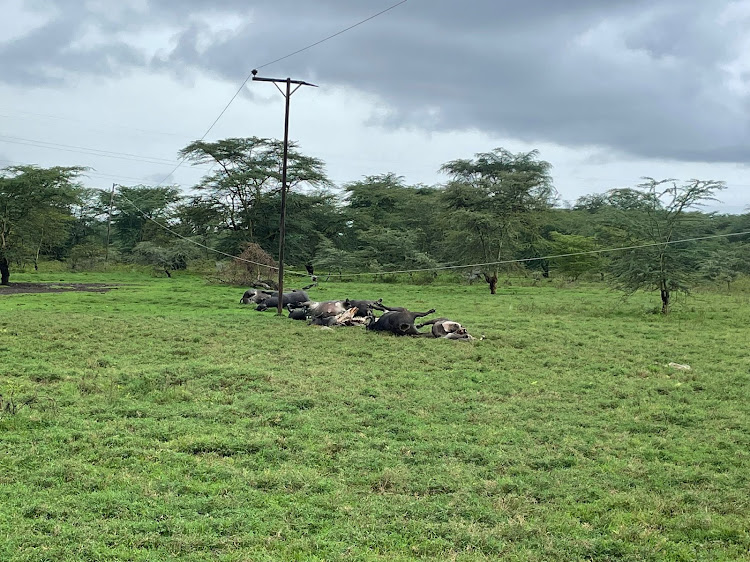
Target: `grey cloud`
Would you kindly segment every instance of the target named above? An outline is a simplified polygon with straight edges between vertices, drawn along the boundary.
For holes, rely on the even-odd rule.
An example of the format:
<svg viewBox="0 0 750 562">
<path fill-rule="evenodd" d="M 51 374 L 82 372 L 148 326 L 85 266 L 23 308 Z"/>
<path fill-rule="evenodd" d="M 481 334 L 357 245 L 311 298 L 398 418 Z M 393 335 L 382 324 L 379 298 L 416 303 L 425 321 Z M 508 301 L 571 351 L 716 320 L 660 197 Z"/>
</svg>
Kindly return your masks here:
<svg viewBox="0 0 750 562">
<path fill-rule="evenodd" d="M 476 0 L 461 3 L 450 0 L 410 1 L 396 9 L 324 44 L 262 70 L 269 75 L 294 76 L 330 86 L 346 86 L 382 97 L 391 110 L 379 123 L 387 127 L 418 127 L 445 131 L 474 129 L 533 142 L 552 142 L 568 146 L 595 146 L 635 156 L 709 162 L 750 162 L 750 98 L 727 86 L 726 64 L 742 55 L 741 42 L 748 39 L 749 21 L 731 21 L 719 26 L 717 19 L 730 0 L 687 2 L 683 0 L 530 0 L 523 2 Z M 55 22 L 49 29 L 32 34 L 36 41 L 57 47 L 58 55 L 40 52 L 31 36 L 0 48 L 0 61 L 8 60 L 8 50 L 33 64 L 15 66 L 12 74 L 30 81 L 46 75 L 33 70 L 48 67 L 106 73 L 141 64 L 180 75 L 191 69 L 239 83 L 254 65 L 261 65 L 337 31 L 393 3 L 367 0 L 274 1 L 218 0 L 214 2 L 151 0 L 145 13 L 124 10 L 119 25 L 130 30 L 164 25 L 177 30 L 173 49 L 145 63 L 138 52 L 121 43 L 112 43 L 100 52 L 71 53 L 60 49 L 74 38 L 74 31 Z M 224 14 L 247 19 L 234 33 L 215 33 L 201 16 L 215 19 Z M 85 11 L 80 19 L 107 27 L 117 24 Z"/>
<path fill-rule="evenodd" d="M 678 0 L 601 2 L 597 0 L 512 2 L 478 1 L 460 4 L 447 1 L 411 2 L 343 36 L 267 69 L 271 74 L 300 76 L 324 84 L 349 86 L 382 96 L 393 109 L 380 123 L 388 127 L 413 126 L 446 130 L 476 129 L 529 141 L 606 147 L 634 155 L 682 160 L 748 162 L 750 141 L 747 99 L 728 89 L 723 65 L 739 54 L 738 43 L 748 32 L 741 21 L 719 28 L 717 18 L 728 2 L 686 3 Z M 255 20 L 231 36 L 222 36 L 202 52 L 184 47 L 197 41 L 197 35 L 189 29 L 181 39 L 182 48 L 171 53 L 170 63 L 182 62 L 236 80 L 245 61 L 266 62 L 377 10 L 371 3 L 329 1 L 320 3 L 287 2 L 285 14 L 267 2 L 255 2 Z"/>
<path fill-rule="evenodd" d="M 29 86 L 41 86 L 52 85 L 74 80 L 77 73 L 93 75 L 119 74 L 125 67 L 140 66 L 146 64 L 146 57 L 136 49 L 119 40 L 113 40 L 106 44 L 88 48 L 74 46 L 76 42 L 83 34 L 91 23 L 85 13 L 70 8 L 48 23 L 31 31 L 24 36 L 0 44 L 0 63 L 3 69 L 1 79 L 7 83 Z"/>
</svg>

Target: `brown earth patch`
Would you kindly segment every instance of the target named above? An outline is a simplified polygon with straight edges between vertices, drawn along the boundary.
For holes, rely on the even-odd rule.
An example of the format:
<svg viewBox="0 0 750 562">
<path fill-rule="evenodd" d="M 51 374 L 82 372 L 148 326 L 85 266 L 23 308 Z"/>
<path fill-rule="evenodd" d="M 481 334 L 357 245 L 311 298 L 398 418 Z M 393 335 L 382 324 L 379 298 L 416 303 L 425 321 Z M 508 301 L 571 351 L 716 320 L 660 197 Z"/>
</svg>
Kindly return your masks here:
<svg viewBox="0 0 750 562">
<path fill-rule="evenodd" d="M 78 292 L 97 292 L 104 293 L 117 288 L 116 286 L 110 284 L 98 283 L 53 283 L 10 283 L 8 286 L 0 285 L 0 296 L 5 295 L 28 293 L 53 293 L 73 291 Z"/>
</svg>

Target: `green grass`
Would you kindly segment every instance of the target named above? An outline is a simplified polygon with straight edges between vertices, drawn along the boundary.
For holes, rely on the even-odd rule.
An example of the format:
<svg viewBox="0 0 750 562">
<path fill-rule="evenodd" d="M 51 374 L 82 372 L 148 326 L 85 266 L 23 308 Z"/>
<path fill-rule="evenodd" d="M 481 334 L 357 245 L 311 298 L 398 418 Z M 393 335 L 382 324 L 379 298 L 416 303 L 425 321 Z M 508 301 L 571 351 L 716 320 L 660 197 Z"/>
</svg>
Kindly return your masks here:
<svg viewBox="0 0 750 562">
<path fill-rule="evenodd" d="M 36 400 L 14 413 L 0 413 L 0 560 L 637 560 L 750 560 L 750 440 L 749 391 L 750 293 L 702 294 L 678 301 L 668 318 L 650 313 L 659 297 L 640 294 L 624 302 L 617 294 L 595 286 L 504 287 L 491 299 L 485 286 L 328 283 L 310 292 L 314 299 L 371 298 L 456 319 L 485 340 L 472 343 L 399 338 L 352 328 L 324 330 L 237 305 L 243 289 L 210 285 L 193 276 L 159 279 L 133 274 L 15 275 L 12 281 L 123 282 L 110 293 L 71 293 L 0 296 L 0 390 L 5 404 Z M 667 368 L 669 361 L 691 365 L 690 372 Z"/>
</svg>

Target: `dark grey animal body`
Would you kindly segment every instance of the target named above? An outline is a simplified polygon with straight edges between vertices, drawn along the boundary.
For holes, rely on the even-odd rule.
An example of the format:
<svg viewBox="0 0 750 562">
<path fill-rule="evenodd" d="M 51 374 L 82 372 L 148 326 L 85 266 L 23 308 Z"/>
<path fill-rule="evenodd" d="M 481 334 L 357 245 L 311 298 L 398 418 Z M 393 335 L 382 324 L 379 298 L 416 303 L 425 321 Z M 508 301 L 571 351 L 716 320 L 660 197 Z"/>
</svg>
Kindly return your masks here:
<svg viewBox="0 0 750 562">
<path fill-rule="evenodd" d="M 294 290 L 294 291 L 282 294 L 282 306 L 285 307 L 291 303 L 291 304 L 304 302 L 309 300 L 307 293 L 303 291 L 298 291 Z M 274 296 L 270 296 L 258 304 L 255 310 L 263 311 L 277 308 L 279 300 L 278 293 Z"/>
<path fill-rule="evenodd" d="M 416 318 L 427 316 L 435 312 L 434 308 L 426 312 L 412 312 L 400 307 L 398 309 L 387 307 L 384 307 L 390 310 L 374 321 L 367 325 L 367 330 L 390 332 L 397 335 L 431 336 L 431 334 L 419 332 L 414 324 Z"/>
<path fill-rule="evenodd" d="M 307 320 L 308 317 L 306 308 L 294 308 L 294 304 L 286 305 L 289 312 L 288 317 L 294 320 Z"/>
<path fill-rule="evenodd" d="M 358 300 L 346 299 L 343 304 L 345 309 L 353 308 L 357 308 L 356 317 L 364 317 L 373 316 L 375 310 L 383 311 L 388 309 L 383 307 L 382 298 L 374 301 L 370 300 Z"/>
<path fill-rule="evenodd" d="M 260 305 L 269 299 L 274 299 L 273 304 L 269 304 L 268 307 L 278 307 L 278 291 L 269 289 L 257 288 L 261 286 L 269 287 L 264 283 L 255 282 L 252 289 L 248 289 L 240 300 L 240 304 L 256 304 Z M 304 295 L 304 297 L 295 297 L 288 301 L 296 303 L 310 300 L 305 291 L 317 285 L 317 282 L 299 289 L 294 289 L 285 294 L 283 302 L 285 306 L 287 302 L 287 295 L 291 294 Z M 260 309 L 265 311 L 265 308 Z"/>
<path fill-rule="evenodd" d="M 337 315 L 331 315 L 329 316 L 315 316 L 311 318 L 310 323 L 311 325 L 320 326 L 332 326 L 336 325 L 337 321 Z"/>
<path fill-rule="evenodd" d="M 267 291 L 255 289 L 248 289 L 243 295 L 240 301 L 240 304 L 258 304 L 262 302 L 268 298 L 272 296 L 277 296 L 279 292 L 273 291 Z"/>
</svg>

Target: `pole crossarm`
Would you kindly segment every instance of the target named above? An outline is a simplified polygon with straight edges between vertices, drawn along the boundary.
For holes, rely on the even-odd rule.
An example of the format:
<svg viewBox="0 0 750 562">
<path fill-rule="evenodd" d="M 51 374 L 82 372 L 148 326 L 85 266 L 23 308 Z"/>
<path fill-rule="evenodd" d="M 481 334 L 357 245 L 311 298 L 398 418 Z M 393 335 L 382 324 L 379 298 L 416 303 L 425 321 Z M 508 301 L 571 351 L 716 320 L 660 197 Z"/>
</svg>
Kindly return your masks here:
<svg viewBox="0 0 750 562">
<path fill-rule="evenodd" d="M 272 78 L 253 76 L 252 79 L 254 81 L 259 81 L 279 83 L 285 83 L 296 84 L 300 86 L 305 86 L 318 87 L 317 85 L 303 81 L 289 79 L 289 78 L 284 79 Z"/>
</svg>

